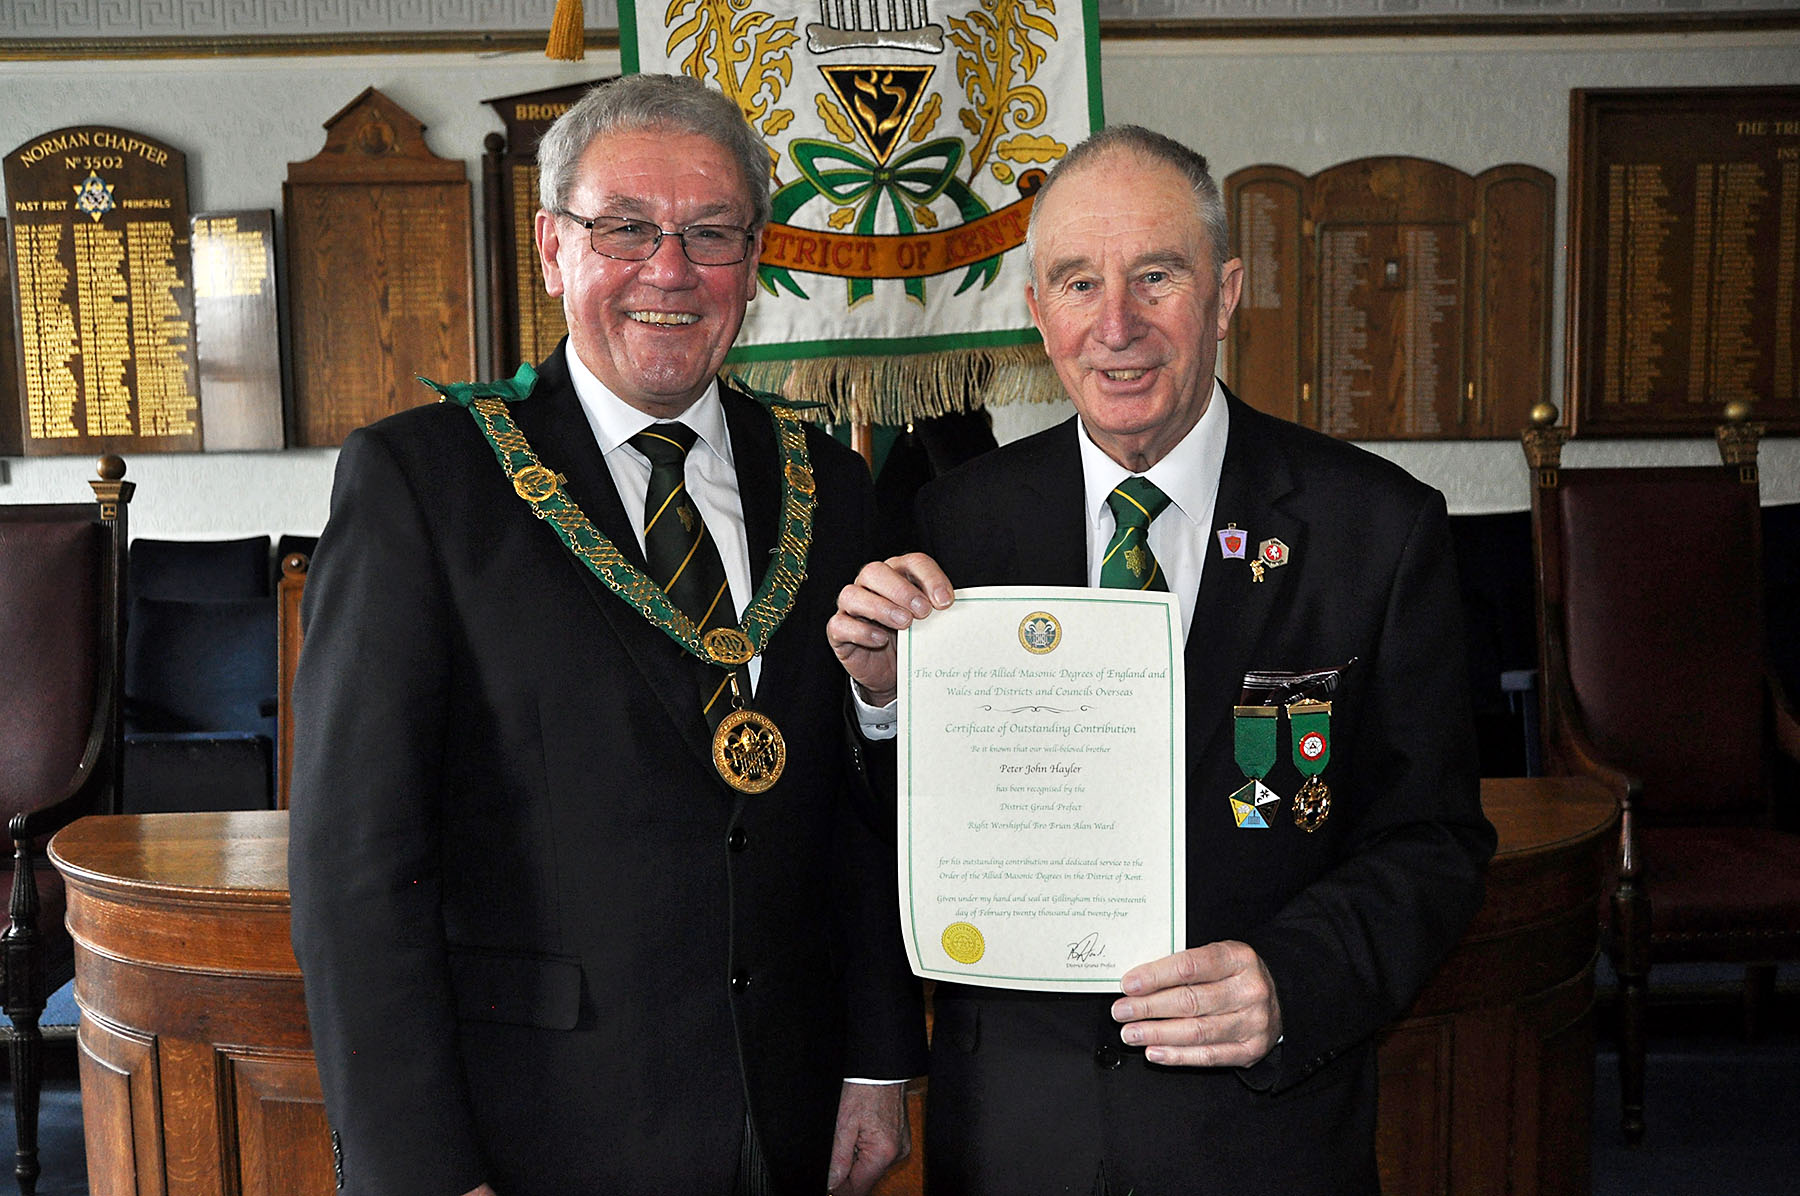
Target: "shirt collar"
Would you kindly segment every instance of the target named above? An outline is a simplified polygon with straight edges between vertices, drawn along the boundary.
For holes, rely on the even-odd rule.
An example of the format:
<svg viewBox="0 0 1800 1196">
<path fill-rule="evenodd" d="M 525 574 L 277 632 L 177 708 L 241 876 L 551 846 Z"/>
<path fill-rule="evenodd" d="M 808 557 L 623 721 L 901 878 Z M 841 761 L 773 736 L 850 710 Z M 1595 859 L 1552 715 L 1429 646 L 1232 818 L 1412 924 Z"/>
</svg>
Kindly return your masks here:
<svg viewBox="0 0 1800 1196">
<path fill-rule="evenodd" d="M 576 395 L 602 454 L 608 455 L 658 420 L 625 402 L 609 390 L 582 362 L 572 345 L 565 345 L 565 356 Z M 715 377 L 690 407 L 676 417 L 695 431 L 699 439 L 729 468 L 734 465 L 718 383 Z"/>
<path fill-rule="evenodd" d="M 1175 447 L 1144 474 L 1171 499 L 1171 503 L 1192 523 L 1206 517 L 1215 502 L 1228 436 L 1228 416 L 1223 388 L 1215 377 L 1212 393 L 1200 420 Z M 1132 472 L 1112 459 L 1092 441 L 1084 425 L 1077 419 L 1078 437 L 1084 480 L 1085 512 L 1091 526 L 1097 523 L 1109 493 Z"/>
</svg>

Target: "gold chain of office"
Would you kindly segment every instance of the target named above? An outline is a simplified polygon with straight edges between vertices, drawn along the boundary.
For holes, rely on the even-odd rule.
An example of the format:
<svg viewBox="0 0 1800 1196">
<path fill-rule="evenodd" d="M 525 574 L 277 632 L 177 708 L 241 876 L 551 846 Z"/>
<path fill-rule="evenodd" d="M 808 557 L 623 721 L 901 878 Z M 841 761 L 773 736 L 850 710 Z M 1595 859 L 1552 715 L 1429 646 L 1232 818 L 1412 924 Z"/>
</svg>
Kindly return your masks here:
<svg viewBox="0 0 1800 1196">
<path fill-rule="evenodd" d="M 737 628 L 719 627 L 702 633 L 688 616 L 671 602 L 664 590 L 637 568 L 598 530 L 562 487 L 565 480 L 540 462 L 522 431 L 512 420 L 505 400 L 482 387 L 466 397 L 447 393 L 452 388 L 440 387 L 440 392 L 470 409 L 520 497 L 531 504 L 534 514 L 551 525 L 561 540 L 601 582 L 687 651 L 703 661 L 729 669 L 746 663 L 763 649 L 793 607 L 805 577 L 816 499 L 803 426 L 791 412 L 771 405 L 782 461 L 782 523 L 774 560 Z"/>
</svg>

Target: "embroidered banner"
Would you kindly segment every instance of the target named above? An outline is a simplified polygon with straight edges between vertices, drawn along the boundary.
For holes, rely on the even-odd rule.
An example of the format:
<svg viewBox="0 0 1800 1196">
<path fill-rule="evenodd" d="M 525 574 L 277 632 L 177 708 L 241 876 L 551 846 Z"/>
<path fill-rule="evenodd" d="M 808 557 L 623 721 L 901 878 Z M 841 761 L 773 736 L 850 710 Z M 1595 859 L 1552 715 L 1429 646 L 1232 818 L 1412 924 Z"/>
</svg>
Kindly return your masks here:
<svg viewBox="0 0 1800 1196">
<path fill-rule="evenodd" d="M 686 72 L 731 95 L 771 147 L 775 207 L 758 273 L 761 286 L 729 361 L 753 385 L 828 404 L 833 417 L 887 423 L 1018 398 L 1061 396 L 1025 307 L 1025 233 L 1033 195 L 1051 165 L 1102 122 L 1096 0 L 682 0 L 620 1 L 621 52 L 625 71 Z"/>
</svg>

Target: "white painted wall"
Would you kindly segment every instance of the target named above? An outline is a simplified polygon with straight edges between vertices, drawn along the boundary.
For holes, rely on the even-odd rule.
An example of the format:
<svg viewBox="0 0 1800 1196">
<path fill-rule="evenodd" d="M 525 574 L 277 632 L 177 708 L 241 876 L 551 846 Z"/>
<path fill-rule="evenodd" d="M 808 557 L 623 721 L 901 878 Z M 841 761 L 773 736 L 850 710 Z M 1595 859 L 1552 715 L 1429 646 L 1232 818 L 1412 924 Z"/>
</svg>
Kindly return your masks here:
<svg viewBox="0 0 1800 1196">
<path fill-rule="evenodd" d="M 1557 176 L 1560 206 L 1566 199 L 1569 88 L 1790 84 L 1800 81 L 1800 32 L 1771 33 L 1379 39 L 1107 42 L 1102 54 L 1108 120 L 1151 125 L 1204 151 L 1220 177 L 1249 164 L 1277 162 L 1308 174 L 1353 157 L 1410 153 L 1473 172 L 1504 162 L 1528 162 Z M 466 160 L 477 184 L 483 137 L 502 128 L 483 99 L 605 76 L 617 70 L 616 55 L 597 54 L 580 64 L 555 63 L 528 53 L 102 62 L 0 62 L 0 152 L 53 128 L 86 122 L 115 124 L 147 133 L 187 150 L 191 208 L 279 208 L 288 162 L 311 158 L 323 144 L 323 123 L 366 86 L 376 86 L 424 122 L 433 152 Z M 130 478 L 141 484 L 131 518 L 137 535 L 178 538 L 317 532 L 326 518 L 333 450 L 255 454 L 141 454 L 129 460 Z M 1455 513 L 1522 510 L 1529 505 L 1528 477 L 1516 442 L 1370 444 L 1445 492 Z M 0 502 L 47 501 L 85 494 L 93 462 L 84 458 L 0 459 Z M 1693 463 L 1717 460 L 1709 440 L 1583 441 L 1570 444 L 1566 464 Z M 1782 438 L 1763 444 L 1764 501 L 1800 503 L 1800 439 Z M 995 422 L 1004 440 L 1060 419 L 1068 408 L 1055 404 L 997 409 Z M 1563 261 L 1558 253 L 1555 330 L 1563 329 Z M 1560 390 L 1563 356 L 1557 343 L 1551 377 Z"/>
</svg>

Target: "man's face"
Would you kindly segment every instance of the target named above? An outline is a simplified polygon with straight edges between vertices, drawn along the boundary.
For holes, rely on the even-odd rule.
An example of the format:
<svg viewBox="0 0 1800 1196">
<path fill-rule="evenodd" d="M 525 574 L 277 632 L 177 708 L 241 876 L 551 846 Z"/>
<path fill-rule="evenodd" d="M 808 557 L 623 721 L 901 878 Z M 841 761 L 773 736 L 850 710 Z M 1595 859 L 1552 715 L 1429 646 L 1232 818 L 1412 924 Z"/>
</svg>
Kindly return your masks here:
<svg viewBox="0 0 1800 1196">
<path fill-rule="evenodd" d="M 1174 168 L 1121 149 L 1091 161 L 1050 190 L 1036 216 L 1034 273 L 1026 297 L 1049 357 L 1092 440 L 1116 461 L 1139 473 L 1166 455 L 1199 420 L 1211 395 L 1218 340 L 1224 338 L 1242 286 L 1242 263 L 1233 258 L 1219 275 L 1191 186 Z"/>
<path fill-rule="evenodd" d="M 593 252 L 588 231 L 573 220 L 539 211 L 535 233 L 549 294 L 563 299 L 572 347 L 586 366 L 616 395 L 636 409 L 663 419 L 681 414 L 705 389 L 718 370 L 737 333 L 755 288 L 755 263 L 761 247 L 760 235 L 742 263 L 706 267 L 689 262 L 677 237 L 665 237 L 649 260 L 619 261 Z M 597 137 L 582 156 L 566 207 L 582 217 L 633 218 L 674 232 L 698 224 L 749 226 L 753 208 L 736 163 L 724 148 L 704 136 L 641 129 Z"/>
</svg>

